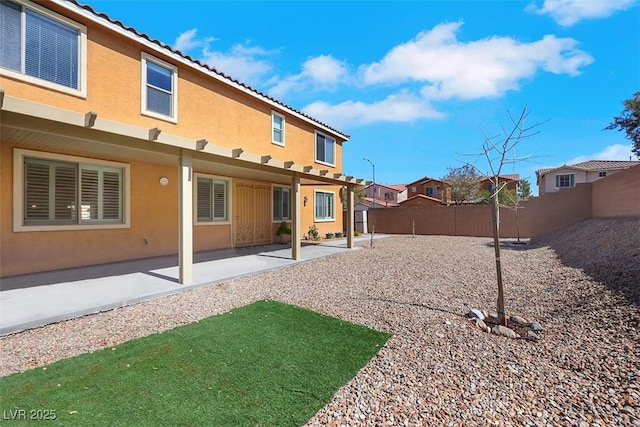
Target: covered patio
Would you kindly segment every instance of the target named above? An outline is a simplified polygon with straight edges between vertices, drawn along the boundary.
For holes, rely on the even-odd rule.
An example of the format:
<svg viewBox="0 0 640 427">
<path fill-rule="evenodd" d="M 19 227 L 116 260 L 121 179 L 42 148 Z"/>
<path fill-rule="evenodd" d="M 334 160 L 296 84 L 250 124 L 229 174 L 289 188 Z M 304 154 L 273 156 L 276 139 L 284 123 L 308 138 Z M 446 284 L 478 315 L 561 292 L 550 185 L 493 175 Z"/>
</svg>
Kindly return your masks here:
<svg viewBox="0 0 640 427">
<path fill-rule="evenodd" d="M 178 252 L 177 283 L 188 285 L 198 282 L 195 266 L 194 243 L 194 170 L 227 177 L 287 186 L 291 187 L 291 215 L 292 243 L 286 255 L 291 260 L 301 260 L 301 238 L 303 234 L 300 214 L 302 205 L 301 186 L 340 186 L 346 188 L 346 248 L 352 248 L 354 239 L 354 188 L 366 181 L 309 165 L 296 164 L 286 159 L 275 159 L 271 156 L 245 152 L 242 147 L 230 149 L 208 141 L 205 134 L 201 139 L 193 140 L 163 132 L 160 128 L 146 129 L 102 118 L 99 112 L 91 111 L 83 114 L 16 98 L 2 92 L 0 99 L 2 114 L 1 130 L 4 139 L 28 150 L 76 153 L 97 158 L 104 158 L 176 168 L 177 174 L 168 179 L 163 176 L 160 181 L 163 186 L 169 181 L 178 186 L 177 199 L 172 199 L 179 212 L 154 212 L 152 207 L 144 215 L 156 215 L 156 221 L 165 214 L 171 228 L 178 226 L 177 247 L 159 249 L 165 253 Z M 38 257 L 31 251 L 42 243 L 29 246 L 26 238 L 20 253 L 15 252 L 15 261 L 40 263 L 47 261 L 42 257 L 28 261 L 24 257 Z M 37 227 L 21 229 L 22 219 L 19 210 L 13 209 L 13 233 L 27 231 L 38 232 Z M 20 174 L 22 157 L 14 155 L 13 183 L 22 182 L 24 178 Z M 138 212 L 126 212 L 126 221 L 115 232 L 131 227 L 130 217 L 143 215 L 138 208 Z M 14 190 L 13 206 L 24 206 L 23 192 Z M 12 262 L 4 262 L 2 275 L 14 275 Z M 93 239 L 91 233 L 106 227 L 92 226 L 93 231 L 84 233 L 86 242 Z M 130 210 L 133 202 L 128 191 L 123 209 Z M 82 228 L 75 226 L 63 227 L 57 226 L 57 230 L 73 231 Z M 121 253 L 127 253 L 132 247 L 122 243 Z M 136 237 L 136 242 L 148 243 L 151 239 Z M 238 224 L 229 219 L 231 234 Z M 54 270 L 46 263 L 40 270 Z M 98 263 L 113 261 L 107 258 Z M 57 257 L 65 255 L 62 250 Z M 131 259 L 141 257 L 133 254 Z M 72 262 L 73 255 L 67 255 Z"/>
<path fill-rule="evenodd" d="M 315 259 L 343 254 L 349 250 L 346 239 L 301 245 L 298 259 L 292 259 L 290 245 L 277 244 L 194 253 L 193 280 L 189 285 L 180 284 L 178 256 L 167 256 L 105 264 L 2 278 L 0 296 L 0 335 L 5 335 L 40 326 L 161 297 L 246 276 L 267 272 Z M 368 235 L 357 239 L 369 239 Z"/>
</svg>

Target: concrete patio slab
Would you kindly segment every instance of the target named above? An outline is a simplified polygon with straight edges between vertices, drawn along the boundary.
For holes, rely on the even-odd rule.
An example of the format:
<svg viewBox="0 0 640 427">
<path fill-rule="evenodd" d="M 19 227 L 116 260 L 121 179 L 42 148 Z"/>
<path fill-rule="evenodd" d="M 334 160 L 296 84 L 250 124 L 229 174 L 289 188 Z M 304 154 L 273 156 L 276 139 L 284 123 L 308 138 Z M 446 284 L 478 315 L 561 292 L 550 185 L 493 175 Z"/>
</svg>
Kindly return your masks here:
<svg viewBox="0 0 640 427">
<path fill-rule="evenodd" d="M 170 256 L 93 266 L 4 278 L 0 280 L 0 335 L 7 335 L 28 329 L 182 292 L 198 287 L 211 285 L 240 277 L 257 274 L 320 258 L 337 255 L 356 249 L 347 249 L 345 240 L 302 245 L 300 260 L 292 260 L 290 247 L 278 244 L 253 247 L 194 253 L 193 284 L 181 286 L 178 279 L 178 256 Z M 370 236 L 364 236 L 355 240 L 367 240 Z M 385 237 L 380 235 L 375 238 Z"/>
</svg>

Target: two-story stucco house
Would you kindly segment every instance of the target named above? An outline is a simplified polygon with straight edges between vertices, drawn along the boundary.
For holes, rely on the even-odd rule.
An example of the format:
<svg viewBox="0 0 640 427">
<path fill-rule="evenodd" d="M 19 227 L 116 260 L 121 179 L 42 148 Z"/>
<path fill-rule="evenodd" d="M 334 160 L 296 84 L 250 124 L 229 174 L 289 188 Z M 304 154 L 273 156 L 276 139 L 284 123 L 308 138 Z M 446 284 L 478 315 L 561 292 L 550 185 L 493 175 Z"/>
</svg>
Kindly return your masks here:
<svg viewBox="0 0 640 427">
<path fill-rule="evenodd" d="M 389 185 L 373 183 L 365 187 L 365 196 L 371 206 L 376 205 L 376 207 L 384 207 L 397 206 L 399 202 L 401 202 L 407 198 L 407 188 L 403 185 Z"/>
<path fill-rule="evenodd" d="M 342 231 L 343 215 L 339 196 L 340 188 L 347 187 L 347 244 L 353 246 L 353 189 L 364 182 L 342 174 L 342 149 L 349 136 L 105 15 L 71 0 L 34 1 L 24 0 L 0 1 L 0 236 L 0 277 L 179 253 L 180 282 L 191 283 L 194 251 L 264 244 L 275 241 L 277 225 L 286 220 L 293 230 L 292 258 L 300 257 L 300 238 L 315 224 L 321 233 Z"/>
<path fill-rule="evenodd" d="M 619 161 L 597 160 L 592 160 L 570 165 L 565 165 L 554 168 L 547 168 L 536 170 L 537 183 L 539 188 L 539 195 L 552 192 L 556 192 L 564 188 L 571 188 L 580 183 L 589 183 L 631 167 L 640 164 L 640 161 Z"/>
</svg>

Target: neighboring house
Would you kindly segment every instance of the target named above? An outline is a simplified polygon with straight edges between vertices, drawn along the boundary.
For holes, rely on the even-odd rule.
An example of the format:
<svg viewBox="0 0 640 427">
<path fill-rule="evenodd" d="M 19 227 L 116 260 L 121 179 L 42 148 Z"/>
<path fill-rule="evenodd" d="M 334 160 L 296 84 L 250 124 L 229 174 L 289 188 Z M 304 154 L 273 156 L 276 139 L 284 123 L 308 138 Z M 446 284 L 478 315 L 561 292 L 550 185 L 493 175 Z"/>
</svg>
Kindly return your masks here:
<svg viewBox="0 0 640 427">
<path fill-rule="evenodd" d="M 407 201 L 418 195 L 426 196 L 432 199 L 436 199 L 445 203 L 449 200 L 449 192 L 447 186 L 443 181 L 425 176 L 422 178 L 406 185 L 407 191 Z"/>
<path fill-rule="evenodd" d="M 85 5 L 65 0 L 42 1 L 4 0 L 0 4 L 0 120 L 0 233 L 2 237 L 0 277 L 179 253 L 179 282 L 192 282 L 193 251 L 266 244 L 276 241 L 276 230 L 281 221 L 288 221 L 293 229 L 292 258 L 300 257 L 300 238 L 312 224 L 322 233 L 340 231 L 344 223 L 339 194 L 341 187 L 348 187 L 347 223 L 353 224 L 354 187 L 364 182 L 344 175 L 342 147 L 349 136 L 133 29 Z M 353 226 L 348 232 L 348 246 L 353 246 Z"/>
<path fill-rule="evenodd" d="M 520 177 L 519 174 L 503 174 L 498 177 L 499 185 L 502 186 L 502 184 L 506 183 L 506 189 L 517 191 L 519 186 Z M 495 184 L 492 177 L 486 177 L 480 180 L 480 186 L 482 191 L 487 191 L 491 194 L 495 189 Z"/>
<path fill-rule="evenodd" d="M 365 187 L 365 193 L 366 197 L 372 200 L 375 198 L 376 205 L 380 205 L 382 207 L 397 206 L 398 203 L 406 198 L 406 186 L 400 185 L 387 185 L 375 183 L 376 184 L 371 184 Z"/>
<path fill-rule="evenodd" d="M 640 164 L 640 161 L 619 161 L 597 160 L 592 160 L 571 165 L 565 165 L 554 168 L 547 168 L 536 170 L 537 183 L 539 188 L 539 195 L 551 192 L 556 192 L 563 188 L 569 188 L 574 187 L 580 183 L 586 183 L 593 182 L 599 179 L 616 173 L 620 171 Z"/>
</svg>

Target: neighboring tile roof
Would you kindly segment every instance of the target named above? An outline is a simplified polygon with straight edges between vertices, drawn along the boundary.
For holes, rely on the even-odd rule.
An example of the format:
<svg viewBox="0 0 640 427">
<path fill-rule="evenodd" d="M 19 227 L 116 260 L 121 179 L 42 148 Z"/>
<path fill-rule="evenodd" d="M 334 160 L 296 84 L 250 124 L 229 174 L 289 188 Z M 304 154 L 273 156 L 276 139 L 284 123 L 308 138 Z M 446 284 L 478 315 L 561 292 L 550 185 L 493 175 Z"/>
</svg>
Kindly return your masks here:
<svg viewBox="0 0 640 427">
<path fill-rule="evenodd" d="M 590 171 L 605 171 L 626 169 L 633 166 L 640 165 L 640 161 L 629 161 L 607 160 L 591 160 L 571 165 L 565 165 L 553 168 L 545 168 L 537 170 L 536 174 L 539 178 L 552 171 L 568 168 L 577 170 Z"/>
<path fill-rule="evenodd" d="M 197 65 L 228 80 L 229 84 L 235 84 L 253 93 L 259 97 L 266 99 L 279 105 L 286 109 L 304 117 L 309 120 L 316 123 L 321 126 L 349 139 L 350 135 L 344 133 L 276 99 L 246 84 L 241 82 L 209 65 L 203 63 L 198 60 L 175 49 L 163 42 L 152 38 L 148 35 L 140 32 L 135 28 L 127 26 L 120 21 L 112 18 L 107 14 L 103 12 L 97 12 L 91 5 L 81 3 L 76 0 L 63 0 L 83 9 L 94 15 L 122 28 L 123 29 L 160 47 L 191 62 L 195 65 Z"/>
<path fill-rule="evenodd" d="M 405 186 L 405 188 L 410 186 L 413 184 L 421 184 L 425 182 L 430 181 L 438 182 L 442 183 L 443 181 L 439 179 L 435 178 L 432 178 L 425 176 L 424 177 L 410 183 Z"/>
<path fill-rule="evenodd" d="M 427 196 L 422 194 L 418 194 L 416 195 L 411 197 L 401 202 L 398 203 L 403 204 L 417 198 L 420 198 L 429 200 L 437 202 L 441 204 L 446 204 L 440 199 L 429 196 Z"/>
<path fill-rule="evenodd" d="M 390 189 L 396 191 L 400 192 L 405 190 L 407 188 L 404 186 L 396 186 L 388 185 L 377 183 L 375 183 L 375 187 L 382 187 Z M 372 183 L 368 185 L 367 184 L 366 188 L 372 187 L 374 184 Z"/>
<path fill-rule="evenodd" d="M 520 177 L 519 178 L 519 174 L 503 174 L 498 177 L 501 179 L 503 179 L 513 181 L 519 181 Z M 494 177 L 486 177 L 481 180 L 482 181 L 484 181 L 492 179 Z"/>
<path fill-rule="evenodd" d="M 390 201 L 386 201 L 376 197 L 375 202 L 375 206 L 384 207 L 397 207 L 398 205 L 397 203 Z M 365 206 L 370 207 L 374 206 L 374 203 L 373 198 L 367 197 L 365 197 L 358 203 Z"/>
<path fill-rule="evenodd" d="M 406 190 L 407 186 L 403 184 L 396 184 L 392 185 L 387 185 L 387 187 L 391 188 L 399 192 Z"/>
</svg>

